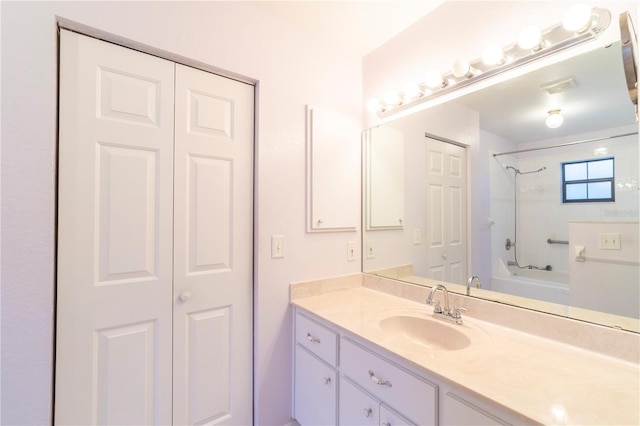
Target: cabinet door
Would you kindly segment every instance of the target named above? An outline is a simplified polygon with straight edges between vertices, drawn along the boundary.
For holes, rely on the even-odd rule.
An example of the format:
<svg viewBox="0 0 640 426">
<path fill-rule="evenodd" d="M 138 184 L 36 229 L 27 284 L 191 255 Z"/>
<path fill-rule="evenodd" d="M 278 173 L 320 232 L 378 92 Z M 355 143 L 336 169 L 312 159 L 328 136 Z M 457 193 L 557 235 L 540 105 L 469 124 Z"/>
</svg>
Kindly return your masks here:
<svg viewBox="0 0 640 426">
<path fill-rule="evenodd" d="M 339 424 L 347 426 L 372 425 L 379 425 L 379 402 L 367 394 L 358 387 L 343 376 L 340 385 L 339 410 Z"/>
<path fill-rule="evenodd" d="M 357 172 L 360 162 L 360 127 L 358 121 L 339 112 L 317 107 L 308 107 L 307 114 L 307 188 L 308 232 L 327 231 L 353 231 L 357 229 L 359 217 L 360 183 Z"/>
<path fill-rule="evenodd" d="M 477 406 L 451 393 L 447 393 L 442 400 L 440 415 L 440 426 L 461 426 L 465 425 L 472 426 L 487 426 L 508 425 L 510 424 L 498 418 L 492 414 Z"/>
<path fill-rule="evenodd" d="M 383 404 L 380 405 L 380 426 L 415 426 L 414 424 L 388 407 Z"/>
<path fill-rule="evenodd" d="M 398 130 L 387 127 L 379 127 L 368 130 L 364 133 L 366 201 L 366 230 L 383 229 L 399 229 L 403 227 L 404 217 L 404 190 L 405 186 L 404 155 L 404 134 Z"/>
<path fill-rule="evenodd" d="M 336 372 L 300 346 L 296 346 L 294 378 L 294 416 L 301 426 L 312 425 L 332 425 L 336 423 L 337 400 L 337 376 Z"/>
</svg>

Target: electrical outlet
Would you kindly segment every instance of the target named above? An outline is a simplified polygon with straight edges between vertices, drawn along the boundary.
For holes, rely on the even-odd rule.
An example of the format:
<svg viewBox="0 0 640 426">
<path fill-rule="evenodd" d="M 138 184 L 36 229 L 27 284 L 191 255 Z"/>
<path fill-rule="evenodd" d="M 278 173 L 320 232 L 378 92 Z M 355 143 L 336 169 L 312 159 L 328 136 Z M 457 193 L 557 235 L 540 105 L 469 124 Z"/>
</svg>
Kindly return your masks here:
<svg viewBox="0 0 640 426">
<path fill-rule="evenodd" d="M 272 259 L 280 258 L 284 258 L 284 235 L 272 235 L 272 239 L 271 254 Z"/>
<path fill-rule="evenodd" d="M 600 241 L 600 249 L 605 250 L 621 250 L 621 240 L 620 242 L 621 237 L 620 233 L 599 233 Z"/>
<path fill-rule="evenodd" d="M 356 243 L 354 242 L 348 242 L 347 245 L 347 260 L 350 261 L 355 261 L 357 257 L 356 252 Z"/>
<path fill-rule="evenodd" d="M 366 258 L 368 259 L 372 259 L 375 257 L 374 246 L 374 242 L 372 241 L 367 241 L 366 248 Z"/>
<path fill-rule="evenodd" d="M 414 245 L 418 245 L 421 244 L 421 230 L 418 228 L 417 228 L 413 230 L 413 241 Z"/>
</svg>

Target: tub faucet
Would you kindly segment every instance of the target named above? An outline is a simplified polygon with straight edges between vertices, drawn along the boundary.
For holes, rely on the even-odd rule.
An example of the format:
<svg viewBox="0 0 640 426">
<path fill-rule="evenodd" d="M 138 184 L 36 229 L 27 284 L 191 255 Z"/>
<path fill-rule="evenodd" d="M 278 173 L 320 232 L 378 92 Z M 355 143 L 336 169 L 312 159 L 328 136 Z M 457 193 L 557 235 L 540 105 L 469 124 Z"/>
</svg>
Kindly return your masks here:
<svg viewBox="0 0 640 426">
<path fill-rule="evenodd" d="M 454 306 L 452 310 L 449 306 L 448 291 L 444 285 L 439 284 L 432 287 L 430 292 L 427 298 L 426 303 L 430 305 L 434 305 L 433 316 L 436 318 L 457 324 L 461 324 L 463 323 L 460 311 L 466 311 L 465 308 Z M 443 301 L 444 307 L 441 306 L 438 300 L 433 301 L 433 295 L 437 290 L 441 290 L 443 294 Z"/>
<path fill-rule="evenodd" d="M 473 275 L 468 279 L 467 284 L 466 294 L 467 296 L 470 295 L 470 289 L 474 282 L 475 282 L 476 288 L 481 288 L 481 284 L 479 276 L 475 275 Z"/>
</svg>

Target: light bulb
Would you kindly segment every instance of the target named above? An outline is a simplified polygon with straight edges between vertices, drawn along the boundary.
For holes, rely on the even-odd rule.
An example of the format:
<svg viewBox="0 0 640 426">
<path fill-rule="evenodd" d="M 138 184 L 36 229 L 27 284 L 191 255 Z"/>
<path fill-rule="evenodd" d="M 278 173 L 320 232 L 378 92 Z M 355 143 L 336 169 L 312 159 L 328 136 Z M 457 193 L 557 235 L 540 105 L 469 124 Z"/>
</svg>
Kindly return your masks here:
<svg viewBox="0 0 640 426">
<path fill-rule="evenodd" d="M 405 99 L 411 99 L 419 97 L 422 93 L 417 83 L 413 82 L 409 82 L 404 85 L 403 91 L 403 95 Z"/>
<path fill-rule="evenodd" d="M 563 123 L 564 119 L 562 115 L 560 115 L 560 109 L 553 109 L 547 112 L 549 113 L 548 117 L 547 117 L 545 122 L 547 126 L 548 127 L 554 129 L 560 127 Z"/>
<path fill-rule="evenodd" d="M 453 63 L 452 70 L 452 74 L 457 78 L 465 77 L 470 78 L 477 74 L 478 70 L 470 66 L 469 62 L 463 59 L 458 59 Z"/>
<path fill-rule="evenodd" d="M 497 44 L 489 44 L 484 50 L 482 54 L 482 59 L 485 64 L 490 66 L 495 65 L 501 64 L 504 60 L 504 53 L 501 47 Z"/>
<path fill-rule="evenodd" d="M 375 99 L 371 99 L 367 104 L 367 108 L 370 112 L 374 112 L 375 113 L 381 111 L 381 105 L 379 101 Z"/>
<path fill-rule="evenodd" d="M 519 47 L 525 50 L 539 50 L 542 46 L 542 37 L 541 30 L 536 26 L 532 25 L 524 28 L 521 30 L 518 36 L 518 43 Z"/>
<path fill-rule="evenodd" d="M 425 74 L 425 83 L 428 87 L 433 88 L 440 88 L 446 86 L 446 82 L 443 79 L 441 73 L 432 69 Z"/>
<path fill-rule="evenodd" d="M 589 5 L 582 3 L 571 6 L 565 13 L 563 19 L 563 26 L 567 31 L 580 33 L 590 28 L 591 24 L 592 9 Z"/>
<path fill-rule="evenodd" d="M 395 91 L 389 91 L 385 93 L 383 101 L 388 106 L 396 106 L 400 104 L 400 99 L 399 94 Z"/>
</svg>

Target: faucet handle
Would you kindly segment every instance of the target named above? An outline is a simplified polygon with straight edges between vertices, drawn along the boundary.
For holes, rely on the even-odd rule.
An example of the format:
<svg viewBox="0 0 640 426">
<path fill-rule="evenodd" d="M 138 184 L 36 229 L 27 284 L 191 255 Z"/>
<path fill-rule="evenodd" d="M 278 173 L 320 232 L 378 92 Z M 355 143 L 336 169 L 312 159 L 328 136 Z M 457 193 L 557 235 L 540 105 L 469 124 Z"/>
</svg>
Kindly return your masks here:
<svg viewBox="0 0 640 426">
<path fill-rule="evenodd" d="M 453 310 L 452 308 L 451 316 L 456 319 L 460 319 L 461 317 L 460 311 L 461 312 L 468 312 L 468 309 L 454 305 Z"/>
</svg>

